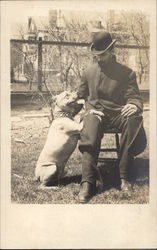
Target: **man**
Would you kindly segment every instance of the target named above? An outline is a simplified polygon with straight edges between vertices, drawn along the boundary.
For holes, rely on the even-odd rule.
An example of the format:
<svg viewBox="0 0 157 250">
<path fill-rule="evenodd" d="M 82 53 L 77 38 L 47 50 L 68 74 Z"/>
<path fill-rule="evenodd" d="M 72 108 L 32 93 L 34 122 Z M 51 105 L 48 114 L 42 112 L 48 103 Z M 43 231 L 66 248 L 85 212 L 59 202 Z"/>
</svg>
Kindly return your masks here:
<svg viewBox="0 0 157 250">
<path fill-rule="evenodd" d="M 97 58 L 97 62 L 87 69 L 83 74 L 81 83 L 78 90 L 78 98 L 84 98 L 87 112 L 83 119 L 84 123 L 84 127 L 81 134 L 81 139 L 79 145 L 79 149 L 82 153 L 82 178 L 79 196 L 80 203 L 86 203 L 93 195 L 95 191 L 96 181 L 96 166 L 101 144 L 101 140 L 103 136 L 103 130 L 108 127 L 113 128 L 119 128 L 122 132 L 121 137 L 119 159 L 119 169 L 121 182 L 121 190 L 128 190 L 130 186 L 128 179 L 128 174 L 129 164 L 134 156 L 142 152 L 147 144 L 142 122 L 142 108 L 143 108 L 141 99 L 136 81 L 136 75 L 131 69 L 117 62 L 113 50 L 114 44 L 117 40 L 112 40 L 111 36 L 108 32 L 102 31 L 95 34 L 90 49 L 93 55 Z M 97 111 L 100 115 L 101 119 L 96 115 Z"/>
</svg>

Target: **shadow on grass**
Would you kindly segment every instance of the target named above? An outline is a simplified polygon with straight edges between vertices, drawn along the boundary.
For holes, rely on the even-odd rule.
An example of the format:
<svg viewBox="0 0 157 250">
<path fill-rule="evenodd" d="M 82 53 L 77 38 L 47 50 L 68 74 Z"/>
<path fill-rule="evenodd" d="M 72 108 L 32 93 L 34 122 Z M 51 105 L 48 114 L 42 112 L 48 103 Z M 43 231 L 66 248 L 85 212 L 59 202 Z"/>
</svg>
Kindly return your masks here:
<svg viewBox="0 0 157 250">
<path fill-rule="evenodd" d="M 148 159 L 136 158 L 133 164 L 129 170 L 129 179 L 132 184 L 135 184 L 139 186 L 149 185 L 149 161 Z M 101 172 L 104 182 L 104 189 L 107 190 L 114 187 L 115 188 L 120 188 L 120 179 L 118 165 L 117 163 L 112 163 L 108 164 L 105 164 L 101 166 L 100 167 Z"/>
<path fill-rule="evenodd" d="M 79 184 L 81 181 L 81 175 L 76 175 L 72 176 L 65 176 L 61 181 L 61 185 L 67 185 L 71 183 L 74 183 Z"/>
<path fill-rule="evenodd" d="M 131 181 L 132 181 L 136 184 L 140 186 L 142 186 L 146 184 L 150 185 L 149 184 L 149 159 L 137 158 L 136 158 L 132 167 L 130 171 L 130 173 Z"/>
<path fill-rule="evenodd" d="M 134 163 L 130 169 L 129 178 L 132 183 L 138 185 L 138 186 L 149 185 L 149 161 L 148 159 L 136 158 L 134 161 Z M 118 164 L 114 162 L 110 162 L 108 163 L 107 162 L 99 164 L 99 168 L 101 172 L 102 177 L 104 182 L 104 190 L 108 190 L 111 188 L 118 188 L 119 190 L 120 184 L 120 180 L 119 173 Z M 81 181 L 81 175 L 75 175 L 73 176 L 66 176 L 61 180 L 61 184 L 63 185 L 67 185 L 71 183 L 78 183 L 78 185 Z"/>
</svg>

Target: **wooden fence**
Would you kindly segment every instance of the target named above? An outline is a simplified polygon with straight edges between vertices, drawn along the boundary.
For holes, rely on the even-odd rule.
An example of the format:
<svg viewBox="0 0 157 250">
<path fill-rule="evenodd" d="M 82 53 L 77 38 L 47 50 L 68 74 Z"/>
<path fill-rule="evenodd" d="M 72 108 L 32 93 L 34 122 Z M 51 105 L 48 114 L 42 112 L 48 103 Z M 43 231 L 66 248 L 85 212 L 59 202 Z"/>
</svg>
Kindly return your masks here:
<svg viewBox="0 0 157 250">
<path fill-rule="evenodd" d="M 11 39 L 10 42 L 12 44 L 18 43 L 19 44 L 26 44 L 31 45 L 29 44 L 37 45 L 37 49 L 38 65 L 37 76 L 38 74 L 38 90 L 41 91 L 42 91 L 42 66 L 43 62 L 42 55 L 43 52 L 42 51 L 43 45 L 47 45 L 47 46 L 51 45 L 64 46 L 70 46 L 87 47 L 87 49 L 90 45 L 90 43 L 80 42 L 76 42 L 58 41 L 46 41 L 41 39 L 43 38 L 39 37 L 39 40 L 31 40 L 15 39 Z M 147 49 L 148 51 L 149 47 L 150 46 L 141 46 L 133 45 L 119 44 L 115 44 L 116 49 L 117 48 L 126 49 Z"/>
</svg>

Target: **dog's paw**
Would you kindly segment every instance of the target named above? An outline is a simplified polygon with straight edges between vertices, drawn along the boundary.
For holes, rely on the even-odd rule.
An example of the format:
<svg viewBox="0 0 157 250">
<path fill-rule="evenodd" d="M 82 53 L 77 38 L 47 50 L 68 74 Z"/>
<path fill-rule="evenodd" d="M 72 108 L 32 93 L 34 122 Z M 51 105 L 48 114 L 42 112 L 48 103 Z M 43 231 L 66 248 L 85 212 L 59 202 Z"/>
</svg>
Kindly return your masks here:
<svg viewBox="0 0 157 250">
<path fill-rule="evenodd" d="M 84 99 L 80 99 L 75 102 L 78 104 L 83 104 L 84 105 L 85 104 L 85 100 Z"/>
<path fill-rule="evenodd" d="M 89 109 L 89 113 L 92 114 L 97 115 L 101 117 L 104 117 L 104 113 L 100 111 L 91 109 L 90 111 Z"/>
<path fill-rule="evenodd" d="M 38 190 L 57 190 L 60 188 L 57 186 L 47 186 L 43 184 L 42 184 L 38 186 Z"/>
</svg>

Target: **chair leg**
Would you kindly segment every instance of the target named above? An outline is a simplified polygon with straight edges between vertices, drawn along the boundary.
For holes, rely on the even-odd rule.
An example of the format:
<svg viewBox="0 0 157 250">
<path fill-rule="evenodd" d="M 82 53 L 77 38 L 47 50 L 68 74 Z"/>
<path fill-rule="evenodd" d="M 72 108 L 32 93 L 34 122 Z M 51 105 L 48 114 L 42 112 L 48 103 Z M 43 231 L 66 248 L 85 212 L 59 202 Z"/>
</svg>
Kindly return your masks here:
<svg viewBox="0 0 157 250">
<path fill-rule="evenodd" d="M 119 142 L 119 137 L 118 133 L 115 133 L 116 144 L 117 150 L 117 157 L 119 158 L 120 145 Z"/>
</svg>

